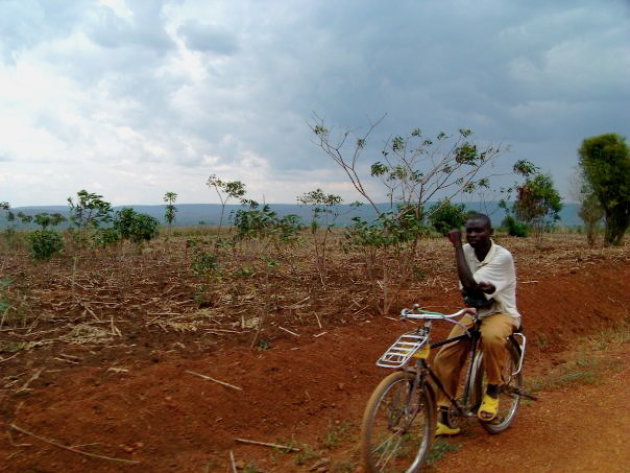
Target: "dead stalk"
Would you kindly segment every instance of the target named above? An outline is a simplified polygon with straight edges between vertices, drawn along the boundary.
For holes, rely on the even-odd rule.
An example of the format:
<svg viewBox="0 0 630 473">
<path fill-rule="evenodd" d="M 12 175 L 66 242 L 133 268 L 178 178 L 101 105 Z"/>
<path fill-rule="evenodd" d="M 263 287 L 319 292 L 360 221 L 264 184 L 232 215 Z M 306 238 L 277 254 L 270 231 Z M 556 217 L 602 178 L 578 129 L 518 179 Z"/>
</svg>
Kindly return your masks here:
<svg viewBox="0 0 630 473">
<path fill-rule="evenodd" d="M 230 461 L 232 472 L 233 473 L 237 473 L 237 469 L 234 455 L 232 450 L 231 449 L 229 453 L 230 457 Z"/>
<path fill-rule="evenodd" d="M 193 371 L 187 370 L 185 372 L 192 375 L 199 377 L 206 380 L 211 381 L 229 388 L 241 391 L 243 390 L 243 388 L 223 381 L 218 380 L 202 374 Z"/>
<path fill-rule="evenodd" d="M 13 438 L 13 436 L 10 429 L 7 429 L 6 433 L 9 440 L 9 442 L 12 446 L 20 448 L 21 447 L 31 447 L 32 445 L 33 444 L 23 443 L 16 443 Z"/>
<path fill-rule="evenodd" d="M 96 321 L 100 321 L 100 320 L 96 315 L 92 309 L 86 304 L 82 302 L 80 302 L 79 305 L 85 309 L 85 310 L 91 314 Z"/>
<path fill-rule="evenodd" d="M 278 326 L 279 329 L 292 335 L 296 337 L 299 337 L 300 335 L 292 331 L 281 326 Z"/>
<path fill-rule="evenodd" d="M 4 358 L 0 359 L 0 363 L 7 361 L 17 356 L 20 353 L 15 353 L 15 354 L 6 358 Z"/>
<path fill-rule="evenodd" d="M 315 311 L 314 313 L 315 317 L 319 327 L 321 329 L 323 328 L 319 317 L 317 313 Z"/>
<path fill-rule="evenodd" d="M 7 309 L 3 311 L 2 318 L 0 321 L 0 329 L 2 329 L 2 327 L 4 324 L 5 319 L 7 314 L 9 310 L 9 308 L 7 308 Z"/>
<path fill-rule="evenodd" d="M 139 461 L 101 455 L 83 451 L 61 444 L 56 441 L 43 437 L 39 436 L 20 427 L 14 424 L 10 424 L 9 428 L 40 441 L 71 452 L 99 459 L 129 464 L 136 464 L 140 463 Z"/>
<path fill-rule="evenodd" d="M 239 438 L 234 439 L 238 442 L 243 443 L 255 445 L 266 446 L 266 447 L 275 448 L 288 451 L 294 451 L 296 452 L 301 450 L 295 447 L 265 442 L 258 441 Z"/>
<path fill-rule="evenodd" d="M 39 378 L 39 377 L 44 370 L 42 367 L 41 369 L 37 370 L 25 383 L 21 388 L 17 391 L 18 393 L 26 391 L 29 389 L 28 387 L 30 384 L 32 382 Z"/>
<path fill-rule="evenodd" d="M 111 331 L 112 335 L 118 336 L 122 336 L 122 334 L 120 330 L 114 325 L 114 319 L 113 315 L 111 315 L 110 320 Z"/>
<path fill-rule="evenodd" d="M 71 281 L 71 291 L 72 299 L 75 300 L 75 293 L 76 277 L 78 260 L 78 256 L 75 255 L 73 258 L 73 263 Z"/>
</svg>

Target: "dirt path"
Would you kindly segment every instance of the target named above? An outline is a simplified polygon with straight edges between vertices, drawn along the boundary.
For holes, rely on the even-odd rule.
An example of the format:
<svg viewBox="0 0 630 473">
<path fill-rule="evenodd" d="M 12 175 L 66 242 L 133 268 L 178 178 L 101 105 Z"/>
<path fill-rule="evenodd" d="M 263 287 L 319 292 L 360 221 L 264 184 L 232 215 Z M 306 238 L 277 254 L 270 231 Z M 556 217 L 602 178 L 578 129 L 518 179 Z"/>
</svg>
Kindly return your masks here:
<svg viewBox="0 0 630 473">
<path fill-rule="evenodd" d="M 469 473 L 480 472 L 577 473 L 624 473 L 630 471 L 630 450 L 627 444 L 630 433 L 630 413 L 625 405 L 630 396 L 630 354 L 626 351 L 609 355 L 618 358 L 625 368 L 622 372 L 610 372 L 608 379 L 602 379 L 593 384 L 574 383 L 564 388 L 541 393 L 541 398 L 537 403 L 523 408 L 512 428 L 500 435 L 490 437 L 475 426 L 459 441 L 462 447 L 458 452 L 450 454 L 440 461 L 436 471 L 454 473 L 465 472 Z"/>
<path fill-rule="evenodd" d="M 228 472 L 228 451 L 234 452 L 241 472 L 360 472 L 356 441 L 362 409 L 371 389 L 384 373 L 373 368 L 373 360 L 384 341 L 400 330 L 399 323 L 386 321 L 377 328 L 371 323 L 327 334 L 328 338 L 305 346 L 286 346 L 256 355 L 247 349 L 225 352 L 217 359 L 168 361 L 126 373 L 113 373 L 103 369 L 78 370 L 48 385 L 48 390 L 24 393 L 12 422 L 44 437 L 85 450 L 141 462 L 136 465 L 88 458 L 50 445 L 16 432 L 0 442 L 1 472 L 43 472 Z M 630 451 L 626 446 L 630 425 L 630 415 L 623 403 L 629 398 L 630 354 L 624 346 L 604 356 L 614 361 L 596 372 L 605 377 L 592 384 L 572 383 L 540 393 L 540 401 L 524 405 L 512 429 L 496 436 L 490 436 L 471 420 L 461 437 L 448 441 L 460 448 L 438 462 L 433 471 L 455 473 L 559 472 L 624 473 L 630 463 Z M 284 456 L 268 448 L 238 444 L 236 437 L 298 445 L 304 452 Z M 348 344 L 358 336 L 368 348 L 364 356 L 344 365 L 337 362 L 349 351 Z M 238 392 L 184 373 L 186 369 L 237 382 L 245 389 Z M 552 357 L 569 363 L 572 353 L 562 353 Z M 249 371 L 267 374 L 250 380 L 245 376 Z M 325 458 L 323 469 L 310 469 Z"/>
</svg>

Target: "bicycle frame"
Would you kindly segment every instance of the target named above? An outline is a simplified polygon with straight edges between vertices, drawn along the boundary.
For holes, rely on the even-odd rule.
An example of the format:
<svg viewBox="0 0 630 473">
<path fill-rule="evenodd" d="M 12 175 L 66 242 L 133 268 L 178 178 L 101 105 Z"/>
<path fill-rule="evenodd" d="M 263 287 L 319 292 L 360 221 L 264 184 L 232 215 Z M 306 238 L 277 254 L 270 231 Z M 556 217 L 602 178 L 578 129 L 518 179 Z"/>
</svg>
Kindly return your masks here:
<svg viewBox="0 0 630 473">
<path fill-rule="evenodd" d="M 413 331 L 403 334 L 385 353 L 377 362 L 377 366 L 388 368 L 404 368 L 412 357 L 417 358 L 414 370 L 417 374 L 415 384 L 416 386 L 423 376 L 428 376 L 449 401 L 460 416 L 476 417 L 476 410 L 481 400 L 481 393 L 472 391 L 478 386 L 476 375 L 479 371 L 479 365 L 482 361 L 482 354 L 479 348 L 481 335 L 479 329 L 482 321 L 474 315 L 472 326 L 465 326 L 466 330 L 460 335 L 429 343 L 431 331 L 431 320 L 444 320 L 464 326 L 460 323 L 453 320 L 454 317 L 466 313 L 466 309 L 447 316 L 439 313 L 423 311 L 416 317 L 424 321 L 424 325 Z M 464 382 L 464 391 L 461 399 L 459 400 L 449 394 L 427 361 L 430 349 L 438 348 L 447 344 L 461 341 L 466 340 L 470 341 L 467 358 L 470 360 Z M 511 335 L 520 337 L 521 358 L 519 363 L 512 375 L 516 375 L 521 372 L 525 348 L 526 337 L 521 333 L 515 333 Z M 405 308 L 401 313 L 402 317 L 413 318 L 414 314 Z"/>
<path fill-rule="evenodd" d="M 421 360 L 422 368 L 429 376 L 433 382 L 449 401 L 461 416 L 476 417 L 476 405 L 470 401 L 480 402 L 480 393 L 472 393 L 476 383 L 475 376 L 481 357 L 481 353 L 478 349 L 481 335 L 479 329 L 480 321 L 476 318 L 472 327 L 468 328 L 466 332 L 458 336 L 447 338 L 430 344 L 431 349 L 438 348 L 444 345 L 468 339 L 470 343 L 467 357 L 470 361 L 464 383 L 464 391 L 461 400 L 459 401 L 448 393 L 442 383 L 433 370 L 425 360 Z M 477 394 L 477 398 L 473 398 L 473 394 Z"/>
</svg>

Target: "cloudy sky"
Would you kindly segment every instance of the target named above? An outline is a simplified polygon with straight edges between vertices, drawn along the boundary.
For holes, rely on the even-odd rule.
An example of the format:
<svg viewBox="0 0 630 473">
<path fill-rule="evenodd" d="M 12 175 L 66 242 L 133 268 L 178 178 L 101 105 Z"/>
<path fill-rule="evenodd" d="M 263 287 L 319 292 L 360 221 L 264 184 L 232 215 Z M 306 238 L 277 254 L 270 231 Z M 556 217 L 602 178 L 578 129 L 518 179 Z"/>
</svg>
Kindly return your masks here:
<svg viewBox="0 0 630 473">
<path fill-rule="evenodd" d="M 246 183 L 250 199 L 294 203 L 296 196 L 319 187 L 353 201 L 358 198 L 338 168 L 313 142 L 309 126 L 316 112 L 331 129 L 364 131 L 370 122 L 388 114 L 375 131 L 363 158 L 366 164 L 376 161 L 385 138 L 420 127 L 426 134 L 470 128 L 479 142 L 510 144 L 511 152 L 501 158 L 505 170 L 517 159 L 527 158 L 551 174 L 563 195 L 570 197 L 570 177 L 577 162 L 576 151 L 583 138 L 613 131 L 630 138 L 630 0 L 617 0 L 215 0 L 0 0 L 0 200 L 16 206 L 63 204 L 81 188 L 100 194 L 114 204 L 161 204 L 165 191 L 177 192 L 179 203 L 219 202 L 205 183 L 210 174 Z"/>
</svg>

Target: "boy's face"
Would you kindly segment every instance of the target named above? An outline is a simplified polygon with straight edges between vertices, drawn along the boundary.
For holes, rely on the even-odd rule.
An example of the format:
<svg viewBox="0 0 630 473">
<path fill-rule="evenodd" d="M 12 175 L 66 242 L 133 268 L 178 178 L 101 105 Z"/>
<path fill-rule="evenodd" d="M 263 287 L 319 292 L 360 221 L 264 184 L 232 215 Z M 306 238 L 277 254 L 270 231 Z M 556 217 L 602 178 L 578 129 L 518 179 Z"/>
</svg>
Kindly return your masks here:
<svg viewBox="0 0 630 473">
<path fill-rule="evenodd" d="M 465 225 L 466 237 L 468 243 L 474 248 L 486 246 L 493 232 L 493 231 L 484 219 L 473 218 L 466 221 Z"/>
</svg>

